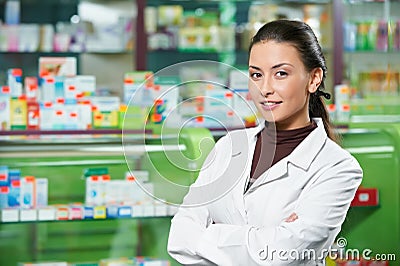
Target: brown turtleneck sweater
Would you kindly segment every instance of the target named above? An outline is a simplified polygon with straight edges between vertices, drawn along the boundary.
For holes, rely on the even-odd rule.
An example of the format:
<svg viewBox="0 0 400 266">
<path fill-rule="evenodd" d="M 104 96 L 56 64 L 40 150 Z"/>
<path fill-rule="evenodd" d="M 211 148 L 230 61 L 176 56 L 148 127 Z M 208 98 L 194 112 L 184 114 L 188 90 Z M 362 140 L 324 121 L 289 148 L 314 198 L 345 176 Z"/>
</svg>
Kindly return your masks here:
<svg viewBox="0 0 400 266">
<path fill-rule="evenodd" d="M 291 153 L 317 126 L 313 120 L 312 123 L 306 127 L 290 130 L 277 130 L 266 123 L 265 128 L 258 134 L 252 164 L 250 175 L 250 179 L 246 191 L 247 191 L 259 176 L 262 174 L 277 162 Z"/>
</svg>

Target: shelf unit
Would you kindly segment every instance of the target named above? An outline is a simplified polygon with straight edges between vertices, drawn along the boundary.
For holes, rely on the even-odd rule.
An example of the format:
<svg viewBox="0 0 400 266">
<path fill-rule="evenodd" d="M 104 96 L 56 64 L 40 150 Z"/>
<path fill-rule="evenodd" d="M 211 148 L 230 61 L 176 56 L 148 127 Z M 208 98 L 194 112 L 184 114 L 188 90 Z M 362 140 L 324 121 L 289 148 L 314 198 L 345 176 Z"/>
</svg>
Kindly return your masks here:
<svg viewBox="0 0 400 266">
<path fill-rule="evenodd" d="M 247 48 L 251 35 L 247 41 L 240 40 L 241 36 L 237 31 L 235 34 L 235 43 L 236 48 L 233 50 L 224 50 L 221 52 L 215 51 L 211 52 L 203 51 L 186 51 L 181 49 L 171 50 L 147 50 L 147 33 L 145 27 L 145 7 L 157 7 L 161 5 L 182 5 L 185 11 L 196 11 L 207 13 L 207 9 L 213 12 L 221 12 L 221 18 L 224 8 L 221 1 L 179 1 L 173 2 L 160 0 L 158 1 L 153 1 L 137 0 L 139 11 L 138 9 L 137 26 L 138 46 L 136 51 L 137 57 L 136 61 L 138 70 L 148 70 L 157 71 L 167 66 L 188 60 L 208 60 L 219 61 L 237 66 L 244 66 L 247 68 L 248 53 Z M 333 69 L 336 61 L 338 51 L 334 51 L 330 48 L 333 47 L 331 37 L 334 30 L 332 19 L 336 11 L 333 9 L 335 1 L 324 0 L 320 1 L 301 1 L 267 1 L 264 3 L 256 3 L 249 1 L 228 1 L 232 8 L 226 13 L 234 19 L 230 22 L 236 25 L 235 31 L 246 26 L 244 26 L 250 19 L 248 16 L 250 5 L 265 4 L 270 5 L 271 15 L 275 10 L 277 13 L 282 12 L 282 16 L 286 15 L 287 10 L 294 8 L 301 9 L 306 6 L 317 6 L 322 7 L 326 19 L 330 21 L 327 29 L 322 29 L 324 32 L 324 47 L 329 67 L 329 69 Z M 333 84 L 333 73 L 328 79 L 327 84 Z M 293 19 L 295 17 L 288 17 Z"/>
<path fill-rule="evenodd" d="M 0 210 L 0 223 L 4 223 L 8 224 L 13 223 L 52 222 L 79 221 L 96 221 L 122 219 L 134 219 L 167 217 L 171 218 L 176 212 L 176 206 L 172 205 L 157 204 L 140 205 L 133 205 L 97 206 L 97 207 L 81 205 L 67 206 L 60 206 L 58 205 L 32 209 L 18 209 L 12 208 Z"/>
<path fill-rule="evenodd" d="M 98 88 L 110 94 L 122 97 L 123 93 L 121 89 L 123 85 L 123 73 L 131 71 L 135 68 L 134 57 L 135 51 L 132 49 L 110 49 L 111 47 L 105 50 L 93 49 L 89 50 L 84 48 L 81 52 L 75 52 L 71 51 L 63 52 L 46 52 L 42 51 L 26 52 L 0 51 L 0 60 L 2 63 L 0 67 L 0 85 L 5 85 L 7 82 L 7 70 L 11 68 L 22 68 L 24 77 L 29 76 L 37 77 L 39 75 L 38 68 L 39 57 L 73 57 L 77 59 L 77 73 L 81 75 L 92 75 L 96 76 L 96 83 Z M 118 10 L 114 10 L 114 4 L 117 5 L 123 1 L 117 3 L 110 1 L 70 0 L 56 1 L 24 0 L 19 0 L 20 4 L 20 24 L 52 25 L 55 29 L 58 22 L 71 23 L 72 17 L 78 15 L 84 19 L 87 14 L 87 10 L 80 11 L 81 3 L 90 3 L 107 6 L 110 10 L 109 15 L 102 20 L 103 24 L 109 22 L 111 17 L 115 16 Z M 131 12 L 134 18 L 135 1 L 129 0 L 125 1 L 127 8 L 123 9 Z M 7 0 L 0 0 L 0 20 L 4 21 L 5 8 Z M 92 29 L 97 25 L 93 24 Z M 0 26 L 0 35 L 2 30 Z"/>
<path fill-rule="evenodd" d="M 349 84 L 351 89 L 350 98 L 351 111 L 352 115 L 360 116 L 367 115 L 398 115 L 400 112 L 400 100 L 399 102 L 400 84 L 399 74 L 400 72 L 400 49 L 399 45 L 400 39 L 400 2 L 390 0 L 378 1 L 369 1 L 359 0 L 357 1 L 342 1 L 342 5 L 343 15 L 341 20 L 343 41 L 342 54 L 343 63 L 342 82 Z"/>
</svg>

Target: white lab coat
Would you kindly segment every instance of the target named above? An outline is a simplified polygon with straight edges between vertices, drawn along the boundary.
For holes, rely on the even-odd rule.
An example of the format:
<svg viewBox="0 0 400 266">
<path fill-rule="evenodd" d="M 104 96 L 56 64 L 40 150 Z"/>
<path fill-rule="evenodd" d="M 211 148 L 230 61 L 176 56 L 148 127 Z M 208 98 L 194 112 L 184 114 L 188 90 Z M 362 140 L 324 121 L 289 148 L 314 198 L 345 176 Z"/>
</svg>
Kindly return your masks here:
<svg viewBox="0 0 400 266">
<path fill-rule="evenodd" d="M 362 178 L 362 170 L 357 161 L 347 152 L 327 137 L 321 118 L 315 118 L 317 126 L 295 149 L 292 153 L 278 162 L 261 175 L 246 193 L 244 193 L 249 177 L 257 135 L 264 126 L 264 122 L 253 128 L 233 131 L 219 140 L 205 162 L 196 182 L 192 185 L 177 213 L 172 220 L 168 243 L 168 253 L 183 265 L 316 265 L 323 261 L 321 253 L 325 255 L 339 233 L 349 207 Z M 292 222 L 284 222 L 291 213 L 297 213 L 298 219 Z M 307 260 L 307 254 L 312 258 Z"/>
</svg>

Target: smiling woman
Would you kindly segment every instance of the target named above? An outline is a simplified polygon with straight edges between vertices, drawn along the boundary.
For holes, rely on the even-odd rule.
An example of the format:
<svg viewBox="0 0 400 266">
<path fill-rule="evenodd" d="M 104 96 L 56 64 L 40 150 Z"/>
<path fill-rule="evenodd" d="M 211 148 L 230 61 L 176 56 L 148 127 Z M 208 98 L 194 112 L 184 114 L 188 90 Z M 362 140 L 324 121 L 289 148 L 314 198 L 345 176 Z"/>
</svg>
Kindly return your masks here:
<svg viewBox="0 0 400 266">
<path fill-rule="evenodd" d="M 296 49 L 293 45 L 286 43 L 278 43 L 274 40 L 257 43 L 253 46 L 250 53 L 249 66 L 249 72 L 250 76 L 249 89 L 253 100 L 257 108 L 267 122 L 274 122 L 278 130 L 288 130 L 307 126 L 310 122 L 308 111 L 308 95 L 315 92 L 322 80 L 323 72 L 321 68 L 317 68 L 310 73 L 306 70 Z"/>
<path fill-rule="evenodd" d="M 325 60 L 318 42 L 311 28 L 302 21 L 278 20 L 264 25 L 252 39 L 249 52 L 249 89 L 255 105 L 265 121 L 256 127 L 231 132 L 219 140 L 208 157 L 196 181 L 191 187 L 182 204 L 172 221 L 169 238 L 168 251 L 176 260 L 185 265 L 320 265 L 338 234 L 363 175 L 362 170 L 355 158 L 336 143 L 322 97 L 330 97 L 323 92 L 326 73 Z M 283 254 L 302 254 L 310 249 L 315 256 L 303 257 L 288 257 Z M 281 252 L 276 256 L 264 256 L 264 250 L 274 253 Z M 221 196 L 211 200 L 210 196 L 218 192 Z"/>
<path fill-rule="evenodd" d="M 326 70 L 327 70 L 324 56 L 315 35 L 307 24 L 298 22 L 280 20 L 282 21 L 270 23 L 261 28 L 253 38 L 250 45 L 249 66 L 250 81 L 249 88 L 258 109 L 267 121 L 274 121 L 279 129 L 289 129 L 307 125 L 310 121 L 310 115 L 322 118 L 328 135 L 334 139 L 327 112 L 321 97 L 321 93 L 325 86 Z M 279 101 L 282 105 L 279 112 L 272 112 L 272 108 L 263 108 L 257 103 L 266 104 Z M 326 97 L 330 97 L 330 94 L 322 93 Z"/>
</svg>

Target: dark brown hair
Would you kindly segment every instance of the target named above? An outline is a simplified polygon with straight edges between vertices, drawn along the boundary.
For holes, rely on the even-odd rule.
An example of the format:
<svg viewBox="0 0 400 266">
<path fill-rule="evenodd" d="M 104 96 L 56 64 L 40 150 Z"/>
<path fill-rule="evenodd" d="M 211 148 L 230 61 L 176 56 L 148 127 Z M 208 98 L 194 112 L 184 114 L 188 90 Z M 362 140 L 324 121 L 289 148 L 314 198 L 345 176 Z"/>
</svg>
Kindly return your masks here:
<svg viewBox="0 0 400 266">
<path fill-rule="evenodd" d="M 310 117 L 318 117 L 322 118 L 325 130 L 329 138 L 337 142 L 339 141 L 338 137 L 335 133 L 331 122 L 323 99 L 322 98 L 321 93 L 325 88 L 325 82 L 327 69 L 325 59 L 318 41 L 313 31 L 309 25 L 304 22 L 295 20 L 277 20 L 267 23 L 262 27 L 258 31 L 251 41 L 249 50 L 249 54 L 254 44 L 264 41 L 274 41 L 280 43 L 289 43 L 295 47 L 299 53 L 302 61 L 307 71 L 311 71 L 316 68 L 321 68 L 323 71 L 323 76 L 322 81 L 316 93 L 310 93 L 309 106 L 309 113 Z"/>
</svg>

